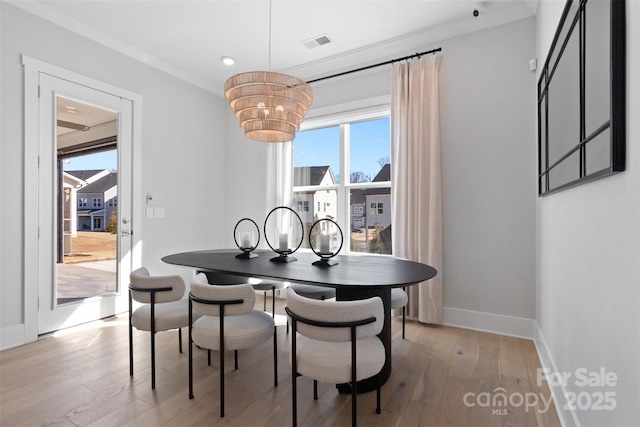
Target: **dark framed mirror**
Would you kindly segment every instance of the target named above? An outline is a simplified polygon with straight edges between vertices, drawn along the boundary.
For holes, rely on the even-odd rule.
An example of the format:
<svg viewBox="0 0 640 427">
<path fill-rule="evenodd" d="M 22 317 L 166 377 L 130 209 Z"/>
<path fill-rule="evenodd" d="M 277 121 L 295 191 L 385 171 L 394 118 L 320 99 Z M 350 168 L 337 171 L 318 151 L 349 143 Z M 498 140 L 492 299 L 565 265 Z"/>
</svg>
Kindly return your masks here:
<svg viewBox="0 0 640 427">
<path fill-rule="evenodd" d="M 538 195 L 546 195 L 623 171 L 625 167 L 625 119 L 626 115 L 625 98 L 625 0 L 567 0 L 566 4 L 538 82 Z"/>
</svg>

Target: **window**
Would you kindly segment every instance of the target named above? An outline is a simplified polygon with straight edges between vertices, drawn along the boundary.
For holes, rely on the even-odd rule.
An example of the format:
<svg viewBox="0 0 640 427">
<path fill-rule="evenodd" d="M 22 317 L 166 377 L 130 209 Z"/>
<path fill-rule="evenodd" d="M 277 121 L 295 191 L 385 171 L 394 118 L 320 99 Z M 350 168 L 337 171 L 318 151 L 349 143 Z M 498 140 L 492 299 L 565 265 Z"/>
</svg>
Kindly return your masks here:
<svg viewBox="0 0 640 427">
<path fill-rule="evenodd" d="M 108 203 L 108 206 L 111 207 L 117 207 L 117 199 L 115 196 L 114 198 L 110 199 Z"/>
<path fill-rule="evenodd" d="M 384 204 L 382 203 L 378 203 L 374 202 L 370 204 L 371 208 L 371 209 L 370 213 L 373 215 L 382 215 L 384 212 L 384 207 L 383 209 Z"/>
<path fill-rule="evenodd" d="M 87 198 L 78 198 L 78 207 L 86 207 L 87 205 Z"/>
<path fill-rule="evenodd" d="M 93 198 L 93 207 L 102 207 L 102 199 L 100 198 Z"/>
<path fill-rule="evenodd" d="M 297 211 L 300 212 L 309 212 L 309 201 L 297 201 Z"/>
<path fill-rule="evenodd" d="M 391 254 L 391 209 L 384 209 L 385 203 L 390 203 L 391 195 L 390 150 L 390 122 L 387 111 L 367 116 L 362 115 L 356 118 L 340 117 L 329 125 L 311 122 L 306 130 L 298 132 L 294 141 L 294 200 L 298 207 L 303 200 L 314 200 L 315 212 L 301 217 L 305 230 L 309 230 L 315 221 L 324 218 L 332 219 L 339 224 L 344 236 L 343 250 L 350 252 L 360 252 L 384 254 Z M 305 240 L 303 247 L 310 247 Z"/>
</svg>

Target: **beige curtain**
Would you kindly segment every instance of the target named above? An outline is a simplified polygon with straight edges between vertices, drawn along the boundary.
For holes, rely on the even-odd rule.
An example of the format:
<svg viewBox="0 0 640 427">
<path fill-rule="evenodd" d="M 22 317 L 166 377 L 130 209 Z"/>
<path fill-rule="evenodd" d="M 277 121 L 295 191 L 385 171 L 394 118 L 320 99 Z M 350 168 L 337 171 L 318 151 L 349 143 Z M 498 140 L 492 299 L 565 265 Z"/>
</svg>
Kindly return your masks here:
<svg viewBox="0 0 640 427">
<path fill-rule="evenodd" d="M 437 276 L 430 280 L 407 288 L 408 295 L 407 316 L 425 323 L 442 323 L 443 316 L 442 263 L 442 217 L 438 74 L 440 58 L 435 55 L 430 55 L 421 59 L 395 63 L 392 70 L 391 132 L 392 138 L 392 181 L 394 186 L 393 203 L 393 254 L 397 256 L 431 265 L 438 270 Z"/>
</svg>

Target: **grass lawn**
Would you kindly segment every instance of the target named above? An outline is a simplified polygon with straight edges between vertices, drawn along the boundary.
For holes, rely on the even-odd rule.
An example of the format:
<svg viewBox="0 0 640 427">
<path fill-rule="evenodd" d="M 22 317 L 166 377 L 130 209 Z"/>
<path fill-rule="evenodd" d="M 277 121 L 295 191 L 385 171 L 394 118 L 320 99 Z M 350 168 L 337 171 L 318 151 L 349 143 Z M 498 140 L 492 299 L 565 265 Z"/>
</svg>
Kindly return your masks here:
<svg viewBox="0 0 640 427">
<path fill-rule="evenodd" d="M 115 259 L 117 251 L 117 235 L 105 232 L 78 231 L 77 237 L 73 237 L 71 245 L 72 254 L 64 257 L 64 263 L 69 264 L 93 261 Z"/>
</svg>

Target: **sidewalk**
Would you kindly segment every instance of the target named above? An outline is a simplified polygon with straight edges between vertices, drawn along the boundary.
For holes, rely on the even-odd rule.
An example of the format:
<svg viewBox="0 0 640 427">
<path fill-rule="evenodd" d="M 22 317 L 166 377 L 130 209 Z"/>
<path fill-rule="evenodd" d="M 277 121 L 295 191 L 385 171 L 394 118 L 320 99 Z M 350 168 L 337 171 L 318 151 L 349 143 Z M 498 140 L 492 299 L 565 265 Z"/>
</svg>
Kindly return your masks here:
<svg viewBox="0 0 640 427">
<path fill-rule="evenodd" d="M 57 295 L 58 303 L 62 304 L 107 293 L 112 293 L 116 291 L 116 275 L 117 267 L 116 260 L 106 260 L 72 264 L 57 264 L 57 284 L 58 288 Z"/>
</svg>

